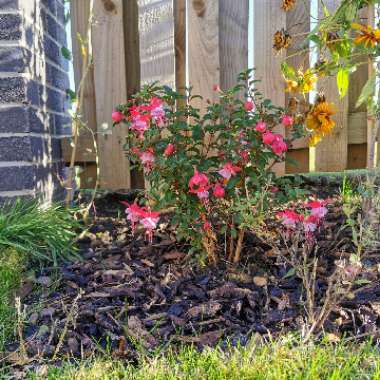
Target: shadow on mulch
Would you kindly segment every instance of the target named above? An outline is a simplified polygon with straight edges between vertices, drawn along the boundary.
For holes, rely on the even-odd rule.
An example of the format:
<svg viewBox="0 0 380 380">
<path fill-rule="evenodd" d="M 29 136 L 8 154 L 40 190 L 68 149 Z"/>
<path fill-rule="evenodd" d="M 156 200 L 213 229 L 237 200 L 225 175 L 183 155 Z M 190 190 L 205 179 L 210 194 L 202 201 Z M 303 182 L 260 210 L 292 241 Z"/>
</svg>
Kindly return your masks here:
<svg viewBox="0 0 380 380">
<path fill-rule="evenodd" d="M 56 269 L 44 269 L 38 280 L 43 286 L 39 291 L 28 295 L 23 301 L 28 313 L 24 339 L 29 357 L 86 356 L 105 349 L 114 356 L 134 360 L 142 349 L 148 351 L 170 344 L 181 343 L 193 343 L 201 347 L 228 341 L 234 344 L 243 344 L 254 334 L 275 336 L 291 331 L 300 331 L 305 319 L 301 281 L 289 272 L 290 268 L 273 255 L 271 248 L 251 234 L 247 237 L 243 252 L 244 261 L 239 269 L 222 262 L 217 268 L 199 268 L 185 256 L 189 247 L 176 243 L 169 227 L 157 232 L 152 245 L 147 244 L 141 234 L 133 237 L 126 220 L 108 216 L 118 214 L 120 196 L 111 195 L 97 203 L 98 219 L 78 242 L 84 261 L 64 266 L 59 269 L 60 280 L 57 286 L 50 284 Z M 371 334 L 377 338 L 380 324 L 379 254 L 365 261 L 362 276 L 367 284 L 355 289 L 351 297 L 332 313 L 324 326 L 325 330 L 338 336 Z M 326 277 L 334 261 L 342 257 L 348 257 L 353 248 L 349 234 L 338 232 L 344 220 L 339 202 L 329 208 L 326 233 L 318 238 L 320 252 L 316 299 L 321 300 L 326 288 Z M 16 349 L 18 345 L 14 344 L 8 350 Z M 35 305 L 43 305 L 37 311 Z"/>
</svg>

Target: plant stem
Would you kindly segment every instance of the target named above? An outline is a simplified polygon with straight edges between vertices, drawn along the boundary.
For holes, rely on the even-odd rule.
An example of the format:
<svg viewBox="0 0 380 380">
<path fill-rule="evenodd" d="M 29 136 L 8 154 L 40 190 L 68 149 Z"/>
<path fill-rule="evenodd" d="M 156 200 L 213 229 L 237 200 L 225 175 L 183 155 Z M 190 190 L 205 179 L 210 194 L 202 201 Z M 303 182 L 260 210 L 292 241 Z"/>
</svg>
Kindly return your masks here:
<svg viewBox="0 0 380 380">
<path fill-rule="evenodd" d="M 239 263 L 241 259 L 241 253 L 243 242 L 245 231 L 242 227 L 240 230 L 239 230 L 237 243 L 235 253 L 233 260 L 233 263 Z"/>
</svg>

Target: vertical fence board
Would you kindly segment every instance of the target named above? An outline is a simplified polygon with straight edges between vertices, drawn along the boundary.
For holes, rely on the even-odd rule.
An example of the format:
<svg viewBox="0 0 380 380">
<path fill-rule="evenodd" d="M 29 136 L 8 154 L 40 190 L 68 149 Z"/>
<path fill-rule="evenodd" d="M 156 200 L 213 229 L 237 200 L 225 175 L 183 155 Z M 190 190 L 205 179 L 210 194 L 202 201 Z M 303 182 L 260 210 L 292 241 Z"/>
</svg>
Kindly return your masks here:
<svg viewBox="0 0 380 380">
<path fill-rule="evenodd" d="M 72 39 L 73 59 L 74 77 L 77 88 L 82 76 L 82 58 L 80 50 L 80 45 L 77 36 L 79 34 L 85 39 L 87 35 L 88 22 L 90 14 L 90 0 L 82 0 L 84 1 L 70 3 L 71 23 Z M 93 67 L 91 67 L 88 74 L 84 90 L 83 109 L 83 120 L 91 130 L 96 131 L 97 126 L 95 110 L 95 99 L 94 76 Z M 95 162 L 95 155 L 91 133 L 85 129 L 81 129 L 79 137 L 76 159 L 76 162 Z M 62 145 L 64 159 L 68 162 L 70 159 L 72 149 L 68 140 Z"/>
<path fill-rule="evenodd" d="M 220 85 L 222 89 L 226 89 L 235 85 L 239 73 L 247 69 L 248 65 L 248 26 L 249 4 L 248 0 L 236 0 L 232 2 L 229 0 L 219 0 L 219 40 L 220 62 Z"/>
<path fill-rule="evenodd" d="M 127 98 L 130 99 L 140 88 L 140 56 L 139 33 L 139 9 L 137 0 L 129 0 L 123 2 L 124 27 L 125 47 L 126 74 L 127 86 Z M 130 173 L 131 179 L 131 188 L 138 189 L 143 189 L 145 184 L 143 174 L 138 168 L 133 168 Z"/>
<path fill-rule="evenodd" d="M 350 77 L 350 87 L 347 95 L 348 97 L 348 154 L 347 169 L 354 169 L 366 167 L 366 162 L 367 148 L 366 144 L 367 136 L 367 122 L 366 105 L 364 104 L 357 108 L 356 103 L 363 87 L 368 79 L 368 65 L 361 65 Z M 364 8 L 360 11 L 359 18 L 362 19 L 368 17 L 368 8 Z M 357 138 L 362 136 L 365 138 Z"/>
<path fill-rule="evenodd" d="M 177 91 L 179 91 L 183 93 L 186 86 L 186 0 L 174 0 L 174 30 L 175 52 L 175 83 Z"/>
<path fill-rule="evenodd" d="M 219 0 L 187 0 L 188 18 L 188 43 L 189 53 L 188 63 L 189 83 L 193 88 L 193 94 L 202 94 L 203 100 L 197 99 L 193 101 L 194 106 L 205 109 L 207 99 L 216 100 L 216 94 L 213 90 L 213 85 L 220 85 L 219 33 Z"/>
<path fill-rule="evenodd" d="M 280 67 L 283 58 L 279 54 L 275 55 L 272 47 L 273 43 L 273 36 L 276 31 L 286 27 L 286 15 L 281 7 L 281 3 L 277 0 L 267 0 L 264 2 L 261 0 L 254 0 L 254 25 L 255 29 L 254 36 L 254 64 L 256 68 L 255 78 L 262 81 L 256 85 L 266 98 L 270 98 L 277 106 L 285 106 L 284 82 L 281 74 Z M 278 175 L 285 174 L 285 163 L 280 163 L 275 165 L 274 170 Z M 284 134 L 285 130 L 282 126 L 278 126 L 275 132 Z"/>
<path fill-rule="evenodd" d="M 140 55 L 141 63 L 141 83 L 144 84 L 158 81 L 162 84 L 167 85 L 171 87 L 175 87 L 175 69 L 174 46 L 174 27 L 173 4 L 173 0 L 138 0 L 139 10 Z"/>
<path fill-rule="evenodd" d="M 315 148 L 315 171 L 341 171 L 346 169 L 347 165 L 348 130 L 348 97 L 340 99 L 335 78 L 331 77 L 318 80 L 318 90 L 322 90 L 325 95 L 328 102 L 334 103 L 336 110 L 334 117 L 336 123 L 335 127 L 330 135 L 324 137 L 320 143 Z M 339 3 L 335 0 L 326 0 L 324 3 L 331 13 L 333 12 Z M 323 10 L 319 9 L 320 14 L 323 15 Z"/>
<path fill-rule="evenodd" d="M 126 136 L 125 128 L 121 126 L 113 129 L 111 115 L 114 108 L 117 104 L 125 102 L 127 97 L 124 40 L 122 0 L 105 1 L 94 0 L 94 11 L 95 23 L 93 27 L 94 67 L 96 98 L 96 113 L 98 124 L 98 136 L 100 180 L 101 187 L 112 189 L 130 188 L 130 177 L 129 162 L 124 153 L 123 148 Z"/>
<path fill-rule="evenodd" d="M 310 2 L 296 2 L 295 7 L 286 13 L 286 28 L 292 36 L 292 40 L 290 48 L 287 51 L 287 55 L 291 57 L 287 61 L 288 64 L 296 69 L 301 68 L 304 72 L 309 66 L 309 55 L 308 53 L 292 56 L 298 50 L 306 35 L 310 30 Z M 297 166 L 290 162 L 285 162 L 286 169 L 286 173 L 309 172 L 309 157 L 308 140 L 305 136 L 293 142 L 292 149 L 287 153 L 287 157 L 297 160 Z M 299 101 L 303 101 L 303 94 L 297 95 L 286 93 L 286 105 L 288 104 L 291 97 L 296 96 Z M 286 136 L 289 137 L 289 133 L 286 129 Z M 294 151 L 300 149 L 300 151 Z"/>
<path fill-rule="evenodd" d="M 377 136 L 375 136 L 374 129 L 375 126 L 373 117 L 370 115 L 368 115 L 367 128 L 367 147 L 368 145 L 367 154 L 367 163 L 366 167 L 371 169 L 370 164 L 371 160 L 370 156 L 374 153 L 371 152 L 371 147 L 373 144 L 377 145 L 377 164 L 380 164 L 379 144 L 380 134 L 380 130 L 378 131 Z M 375 26 L 375 9 L 373 5 L 372 5 L 367 8 L 367 19 L 368 17 L 367 23 L 370 25 Z M 368 69 L 368 77 L 371 77 L 375 71 L 372 63 L 370 62 Z M 378 142 L 374 142 L 375 139 Z M 376 156 L 375 159 L 376 161 Z"/>
</svg>

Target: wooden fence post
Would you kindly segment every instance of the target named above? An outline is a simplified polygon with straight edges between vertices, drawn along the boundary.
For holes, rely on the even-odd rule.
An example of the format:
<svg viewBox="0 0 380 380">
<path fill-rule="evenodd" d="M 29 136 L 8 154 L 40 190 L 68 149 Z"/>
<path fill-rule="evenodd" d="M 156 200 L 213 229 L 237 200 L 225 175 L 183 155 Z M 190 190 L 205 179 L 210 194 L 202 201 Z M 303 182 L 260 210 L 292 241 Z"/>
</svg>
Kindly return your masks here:
<svg viewBox="0 0 380 380">
<path fill-rule="evenodd" d="M 186 0 L 174 0 L 174 31 L 175 53 L 175 78 L 176 90 L 183 93 L 186 86 Z"/>
<path fill-rule="evenodd" d="M 254 78 L 262 81 L 256 85 L 266 98 L 271 99 L 276 106 L 285 106 L 285 102 L 284 81 L 281 73 L 280 66 L 283 59 L 279 54 L 275 55 L 273 51 L 273 36 L 276 31 L 286 28 L 286 14 L 281 7 L 281 2 L 277 0 L 254 0 L 254 65 L 256 69 Z M 277 175 L 281 175 L 285 174 L 285 163 L 278 163 L 273 168 Z M 285 134 L 285 128 L 279 125 L 276 129 L 277 133 Z"/>
<path fill-rule="evenodd" d="M 194 102 L 195 106 L 205 107 L 207 98 L 212 101 L 217 99 L 217 95 L 213 89 L 214 85 L 218 85 L 224 90 L 236 83 L 236 78 L 239 73 L 247 68 L 248 62 L 248 0 L 237 0 L 233 2 L 226 0 L 187 0 L 188 18 L 189 53 L 189 82 L 193 89 L 193 94 L 200 94 L 204 97 L 204 101 L 198 100 Z"/>
<path fill-rule="evenodd" d="M 323 78 L 318 81 L 318 90 L 322 90 L 325 95 L 328 102 L 334 103 L 336 110 L 334 117 L 336 125 L 331 134 L 324 137 L 320 143 L 315 146 L 315 165 L 313 165 L 316 171 L 344 171 L 347 167 L 348 128 L 348 98 L 347 96 L 342 99 L 340 99 L 335 78 L 329 77 L 331 78 Z M 335 0 L 325 0 L 324 3 L 332 13 L 339 3 Z M 323 15 L 323 10 L 319 8 L 319 13 Z"/>
<path fill-rule="evenodd" d="M 290 47 L 286 51 L 288 56 L 292 55 L 298 50 L 306 35 L 310 30 L 310 1 L 306 2 L 296 2 L 296 4 L 292 9 L 286 13 L 286 29 L 292 37 L 292 41 Z M 290 162 L 285 162 L 285 169 L 287 174 L 290 173 L 309 172 L 309 148 L 308 139 L 307 137 L 296 140 L 293 144 L 292 149 L 286 153 L 286 157 L 297 161 L 297 166 Z M 300 68 L 304 71 L 309 68 L 309 53 L 298 55 L 292 57 L 287 60 L 288 64 L 296 69 Z M 291 97 L 294 96 L 302 103 L 304 96 L 287 93 L 285 94 L 286 104 L 287 106 Z M 288 134 L 288 130 L 285 130 L 286 134 Z M 285 83 L 283 79 L 284 86 L 285 88 Z"/>
<path fill-rule="evenodd" d="M 78 39 L 78 33 L 82 38 L 86 39 L 87 35 L 87 31 L 90 13 L 90 0 L 84 0 L 70 3 L 72 42 L 74 77 L 77 88 L 82 76 L 82 58 L 80 50 L 80 45 Z M 82 128 L 79 135 L 76 159 L 76 163 L 80 163 L 83 167 L 83 171 L 80 175 L 81 183 L 81 187 L 90 187 L 95 184 L 96 176 L 96 160 L 92 135 L 88 130 Z M 84 91 L 83 108 L 82 119 L 91 130 L 96 132 L 97 124 L 95 109 L 95 103 L 94 72 L 92 66 L 87 76 Z M 70 161 L 71 152 L 72 148 L 69 140 L 65 140 L 62 146 L 63 152 L 63 156 L 66 162 Z"/>
<path fill-rule="evenodd" d="M 158 80 L 161 84 L 175 87 L 175 64 L 174 41 L 174 25 L 173 4 L 173 0 L 138 0 L 139 10 L 139 30 L 141 70 L 141 84 L 151 83 Z"/>
<path fill-rule="evenodd" d="M 123 150 L 127 133 L 122 125 L 112 129 L 111 115 L 115 106 L 126 101 L 127 97 L 124 40 L 123 17 L 123 0 L 94 0 L 94 14 L 95 22 L 93 26 L 94 66 L 96 97 L 96 113 L 98 125 L 98 136 L 100 180 L 101 187 L 112 189 L 130 188 L 130 166 Z"/>
</svg>

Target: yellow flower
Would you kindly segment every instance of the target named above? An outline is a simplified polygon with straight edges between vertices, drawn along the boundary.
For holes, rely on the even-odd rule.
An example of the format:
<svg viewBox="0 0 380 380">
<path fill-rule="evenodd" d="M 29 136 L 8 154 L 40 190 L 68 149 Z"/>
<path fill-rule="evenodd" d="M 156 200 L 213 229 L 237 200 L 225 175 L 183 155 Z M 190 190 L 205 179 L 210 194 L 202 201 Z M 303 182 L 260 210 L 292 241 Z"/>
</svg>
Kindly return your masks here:
<svg viewBox="0 0 380 380">
<path fill-rule="evenodd" d="M 282 6 L 283 10 L 287 12 L 287 11 L 291 10 L 294 6 L 296 2 L 296 0 L 283 0 L 282 2 Z"/>
<path fill-rule="evenodd" d="M 316 145 L 325 135 L 330 134 L 335 126 L 335 121 L 331 118 L 335 114 L 335 110 L 333 104 L 326 102 L 324 96 L 319 96 L 315 104 L 311 109 L 308 114 L 306 118 L 306 125 L 308 129 L 312 132 L 312 135 L 309 143 L 312 146 Z"/>
<path fill-rule="evenodd" d="M 312 71 L 311 69 L 307 69 L 304 73 L 300 68 L 297 73 L 295 78 L 285 78 L 286 84 L 286 92 L 296 92 L 307 93 L 314 89 L 314 84 L 317 82 L 318 78 Z"/>
<path fill-rule="evenodd" d="M 307 69 L 303 75 L 302 77 L 301 86 L 301 92 L 305 93 L 309 92 L 314 89 L 314 84 L 317 82 L 318 78 L 311 70 L 312 69 Z"/>
<path fill-rule="evenodd" d="M 358 30 L 358 35 L 353 42 L 357 45 L 364 44 L 365 48 L 368 48 L 369 45 L 372 48 L 374 48 L 376 44 L 380 42 L 380 29 L 375 29 L 370 25 L 361 25 L 356 23 L 352 23 L 352 28 Z"/>
</svg>

